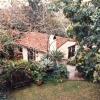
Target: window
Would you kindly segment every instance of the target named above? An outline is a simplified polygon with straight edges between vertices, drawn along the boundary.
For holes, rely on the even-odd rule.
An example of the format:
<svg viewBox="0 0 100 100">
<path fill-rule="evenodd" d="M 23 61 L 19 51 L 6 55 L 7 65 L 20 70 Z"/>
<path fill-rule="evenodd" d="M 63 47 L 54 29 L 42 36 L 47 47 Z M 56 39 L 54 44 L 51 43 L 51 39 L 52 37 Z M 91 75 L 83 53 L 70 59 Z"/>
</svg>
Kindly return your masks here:
<svg viewBox="0 0 100 100">
<path fill-rule="evenodd" d="M 38 55 L 38 51 L 37 51 L 34 49 L 29 49 L 28 52 L 28 59 L 31 60 L 36 60 L 36 56 Z"/>
<path fill-rule="evenodd" d="M 33 59 L 33 49 L 28 49 L 28 59 L 31 60 Z"/>
<path fill-rule="evenodd" d="M 68 58 L 70 58 L 74 56 L 75 54 L 75 45 L 68 48 Z"/>
</svg>

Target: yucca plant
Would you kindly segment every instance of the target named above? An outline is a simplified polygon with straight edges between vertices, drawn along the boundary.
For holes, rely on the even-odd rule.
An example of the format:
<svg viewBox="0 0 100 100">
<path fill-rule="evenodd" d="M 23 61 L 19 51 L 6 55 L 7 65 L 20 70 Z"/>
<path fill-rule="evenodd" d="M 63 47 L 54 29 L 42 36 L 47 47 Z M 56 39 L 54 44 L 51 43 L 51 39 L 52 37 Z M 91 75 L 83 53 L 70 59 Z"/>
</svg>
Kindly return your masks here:
<svg viewBox="0 0 100 100">
<path fill-rule="evenodd" d="M 49 57 L 51 60 L 52 61 L 56 64 L 59 64 L 57 63 L 62 61 L 64 57 L 64 53 L 58 50 L 54 51 L 52 51 L 49 55 Z"/>
</svg>

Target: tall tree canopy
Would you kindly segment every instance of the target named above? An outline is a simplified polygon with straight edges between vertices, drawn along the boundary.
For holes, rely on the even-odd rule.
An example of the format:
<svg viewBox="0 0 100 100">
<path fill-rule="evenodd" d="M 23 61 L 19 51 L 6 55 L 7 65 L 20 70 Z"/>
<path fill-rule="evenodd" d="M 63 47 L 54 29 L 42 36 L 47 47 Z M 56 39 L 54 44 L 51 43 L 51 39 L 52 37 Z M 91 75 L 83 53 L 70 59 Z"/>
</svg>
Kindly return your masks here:
<svg viewBox="0 0 100 100">
<path fill-rule="evenodd" d="M 87 3 L 86 1 L 85 3 L 86 0 L 57 0 L 52 8 L 54 9 L 52 10 L 57 12 L 62 9 L 64 14 L 67 20 L 68 19 L 70 22 L 70 24 L 66 26 L 67 32 L 67 36 L 76 38 L 78 40 L 79 44 L 87 45 L 88 46 L 97 45 L 99 48 L 100 42 L 100 33 L 99 35 L 100 31 L 100 0 L 87 0 Z"/>
<path fill-rule="evenodd" d="M 31 29 L 34 30 L 36 30 L 40 32 L 45 32 L 51 34 L 56 34 L 54 33 L 60 34 L 58 33 L 64 34 L 65 31 L 63 25 L 58 23 L 61 23 L 58 21 L 56 16 L 51 12 L 49 8 L 49 4 L 44 3 L 42 0 L 28 0 L 29 4 L 30 9 L 31 7 L 30 11 L 27 12 L 27 15 L 26 15 L 29 21 Z"/>
<path fill-rule="evenodd" d="M 66 18 L 68 18 L 70 20 L 70 24 L 67 28 L 67 35 L 73 38 L 74 36 L 78 42 L 81 46 L 82 47 L 85 45 L 89 48 L 88 51 L 87 51 L 83 49 L 79 52 L 78 53 L 77 58 L 77 63 L 76 65 L 79 72 L 81 72 L 86 79 L 98 81 L 100 82 L 100 70 L 97 69 L 100 69 L 100 59 L 97 58 L 100 58 L 100 1 L 98 0 L 87 0 L 90 2 L 83 2 L 83 0 L 63 0 L 63 1 L 65 5 L 63 11 L 64 14 Z"/>
<path fill-rule="evenodd" d="M 65 4 L 64 11 L 63 9 L 64 14 L 66 17 L 67 18 L 71 21 L 70 27 L 68 28 L 67 32 L 69 36 L 76 37 L 76 39 L 80 42 L 78 43 L 85 44 L 88 46 L 92 45 L 91 46 L 94 44 L 98 46 L 100 45 L 100 9 L 98 3 L 96 6 L 96 2 L 97 3 L 99 2 L 97 1 L 98 2 L 95 1 L 95 6 L 93 1 L 85 3 L 86 2 L 82 2 L 82 0 L 63 0 L 63 1 Z"/>
</svg>

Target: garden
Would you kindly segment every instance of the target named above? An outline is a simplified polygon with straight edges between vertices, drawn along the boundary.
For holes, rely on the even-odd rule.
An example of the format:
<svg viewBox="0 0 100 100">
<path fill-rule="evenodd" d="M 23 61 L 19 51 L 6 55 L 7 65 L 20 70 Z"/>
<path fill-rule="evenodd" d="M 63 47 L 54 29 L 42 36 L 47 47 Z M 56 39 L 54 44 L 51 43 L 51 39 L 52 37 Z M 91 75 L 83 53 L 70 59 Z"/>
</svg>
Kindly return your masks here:
<svg viewBox="0 0 100 100">
<path fill-rule="evenodd" d="M 1 82 L 0 83 L 1 89 L 4 90 L 7 95 L 8 100 L 21 100 L 30 98 L 30 100 L 51 100 L 49 99 L 56 100 L 60 100 L 64 99 L 65 100 L 69 100 L 74 98 L 76 100 L 80 100 L 84 99 L 89 100 L 99 100 L 100 98 L 99 94 L 100 92 L 100 79 L 99 81 L 100 76 L 98 63 L 99 63 L 97 59 L 98 58 L 98 54 L 94 53 L 93 55 L 89 50 L 87 56 L 88 57 L 82 56 L 84 52 L 83 51 L 76 56 L 78 56 L 76 68 L 81 74 L 82 76 L 85 80 L 79 81 L 72 81 L 68 79 L 69 75 L 66 65 L 65 65 L 61 63 L 63 56 L 64 56 L 62 52 L 58 51 L 54 51 L 49 55 L 44 56 L 41 62 L 32 61 L 26 62 L 22 60 L 15 61 L 9 60 L 1 60 L 0 65 L 3 66 L 4 66 L 4 71 L 0 77 Z M 89 62 L 84 62 L 87 61 Z"/>
<path fill-rule="evenodd" d="M 92 0 L 88 2 L 84 3 L 83 0 L 54 0 L 50 5 L 46 5 L 42 4 L 41 0 L 28 0 L 29 6 L 27 7 L 23 7 L 17 10 L 18 7 L 12 8 L 21 14 L 22 12 L 25 17 L 24 19 L 21 15 L 11 14 L 6 14 L 10 16 L 5 16 L 4 19 L 0 17 L 0 46 L 1 44 L 0 53 L 0 100 L 6 100 L 4 99 L 13 100 L 68 100 L 84 100 L 82 99 L 89 100 L 100 100 L 100 4 L 100 0 Z M 49 52 L 39 61 L 31 61 L 27 62 L 22 60 L 14 59 L 14 51 L 15 41 L 23 36 L 22 34 L 18 34 L 14 35 L 11 34 L 11 30 L 15 30 L 21 32 L 21 33 L 28 32 L 36 30 L 40 32 L 51 34 L 56 34 L 76 41 L 76 43 L 79 47 L 76 53 L 74 58 L 66 60 L 66 63 L 63 63 L 63 59 L 64 55 L 61 51 L 57 50 L 55 51 Z M 68 64 L 76 66 L 76 70 L 77 70 L 79 74 L 84 80 L 81 81 L 77 80 L 69 80 L 69 74 L 67 67 Z M 18 17 L 15 20 L 14 16 Z M 61 18 L 62 15 L 65 18 Z M 60 16 L 60 11 L 62 13 Z M 9 20 L 5 19 L 8 18 Z M 67 18 L 67 23 L 66 21 Z"/>
<path fill-rule="evenodd" d="M 42 85 L 42 84 L 47 82 L 50 81 L 60 82 L 61 80 L 61 82 L 67 79 L 68 77 L 68 72 L 66 67 L 67 66 L 58 62 L 61 62 L 63 57 L 64 57 L 63 53 L 59 51 L 53 51 L 50 55 L 49 54 L 47 59 L 47 57 L 43 57 L 43 60 L 42 58 L 41 62 L 32 61 L 26 62 L 22 60 L 15 61 L 11 60 L 7 61 L 9 60 L 1 60 L 0 65 L 3 66 L 3 72 L 1 76 L 0 75 L 1 81 L 1 85 L 6 85 L 6 87 L 13 88 L 20 87 L 20 85 L 23 86 L 27 83 L 28 85 L 28 83 L 32 83 L 32 82 L 38 85 Z"/>
</svg>

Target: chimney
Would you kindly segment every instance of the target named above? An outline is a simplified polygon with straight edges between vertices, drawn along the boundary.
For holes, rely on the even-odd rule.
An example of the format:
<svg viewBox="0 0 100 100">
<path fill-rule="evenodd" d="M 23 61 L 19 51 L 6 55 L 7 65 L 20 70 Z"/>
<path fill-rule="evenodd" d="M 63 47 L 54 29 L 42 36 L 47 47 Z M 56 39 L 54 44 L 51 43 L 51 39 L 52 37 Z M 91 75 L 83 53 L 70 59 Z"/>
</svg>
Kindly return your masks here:
<svg viewBox="0 0 100 100">
<path fill-rule="evenodd" d="M 49 52 L 54 51 L 57 49 L 56 39 L 56 35 L 50 35 L 49 40 Z"/>
</svg>

